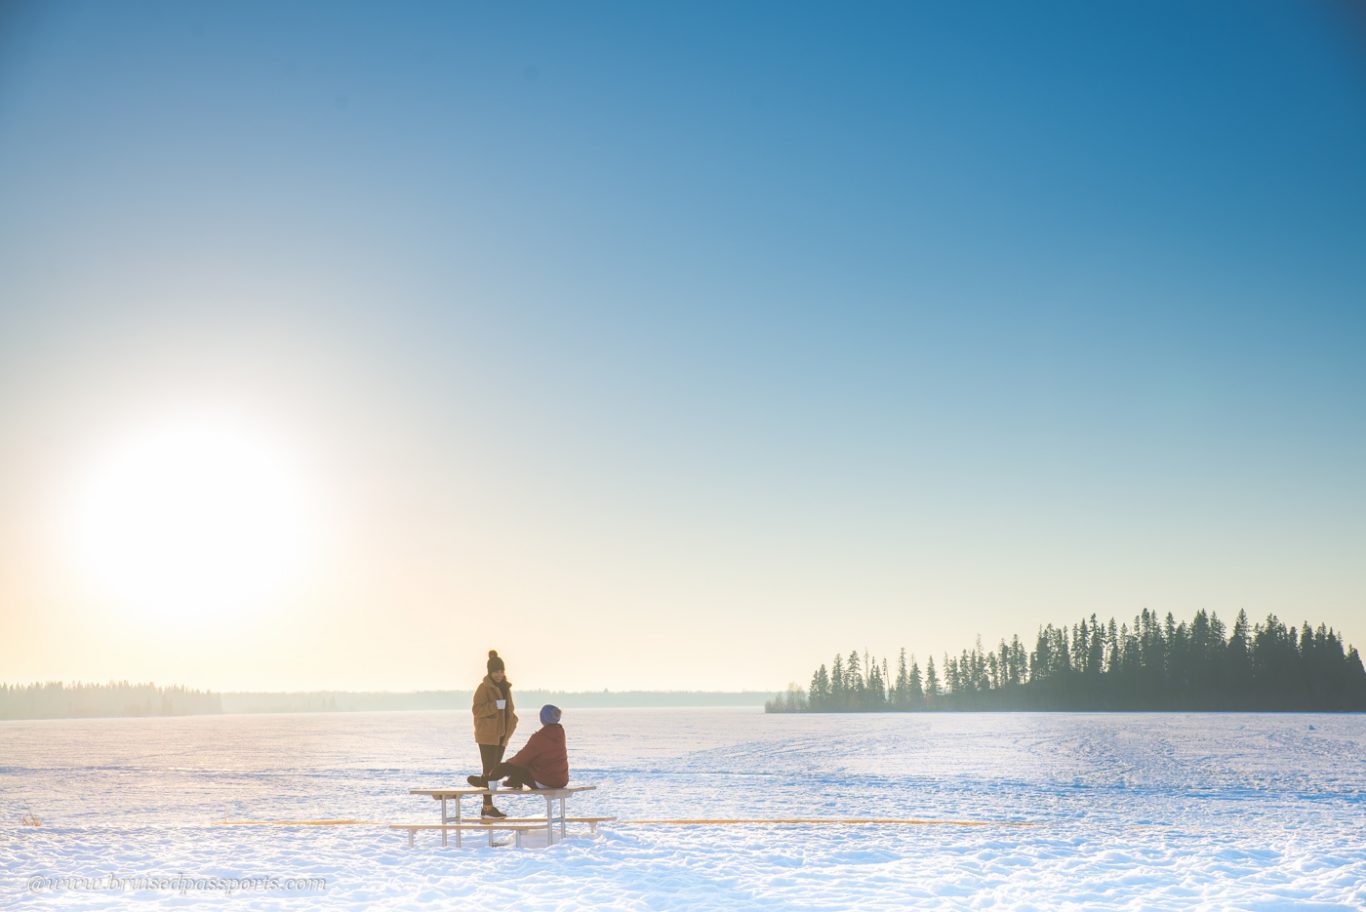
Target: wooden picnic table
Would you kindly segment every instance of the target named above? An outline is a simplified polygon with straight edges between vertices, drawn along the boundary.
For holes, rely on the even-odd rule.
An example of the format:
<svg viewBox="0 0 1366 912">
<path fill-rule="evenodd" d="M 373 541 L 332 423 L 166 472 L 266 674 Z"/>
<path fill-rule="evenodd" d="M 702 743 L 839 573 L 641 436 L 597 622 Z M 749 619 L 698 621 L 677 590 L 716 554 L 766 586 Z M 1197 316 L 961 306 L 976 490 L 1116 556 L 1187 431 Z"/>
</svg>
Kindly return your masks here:
<svg viewBox="0 0 1366 912">
<path fill-rule="evenodd" d="M 441 823 L 437 825 L 394 825 L 394 828 L 408 828 L 410 844 L 416 829 L 440 829 L 442 833 L 442 846 L 448 845 L 448 831 L 455 831 L 457 848 L 461 846 L 461 834 L 466 830 L 487 827 L 516 830 L 519 844 L 522 829 L 539 829 L 539 819 L 474 818 L 478 822 L 466 823 L 462 813 L 462 799 L 473 796 L 524 796 L 534 796 L 544 798 L 546 805 L 545 827 L 549 844 L 554 844 L 556 824 L 561 838 L 565 836 L 567 822 L 587 822 L 596 830 L 596 824 L 613 818 L 567 818 L 566 813 L 566 800 L 579 792 L 596 790 L 597 786 L 585 785 L 542 789 L 493 789 L 470 787 L 443 789 L 411 789 L 408 794 L 428 796 L 441 803 Z M 448 802 L 454 804 L 454 815 L 448 814 Z"/>
</svg>

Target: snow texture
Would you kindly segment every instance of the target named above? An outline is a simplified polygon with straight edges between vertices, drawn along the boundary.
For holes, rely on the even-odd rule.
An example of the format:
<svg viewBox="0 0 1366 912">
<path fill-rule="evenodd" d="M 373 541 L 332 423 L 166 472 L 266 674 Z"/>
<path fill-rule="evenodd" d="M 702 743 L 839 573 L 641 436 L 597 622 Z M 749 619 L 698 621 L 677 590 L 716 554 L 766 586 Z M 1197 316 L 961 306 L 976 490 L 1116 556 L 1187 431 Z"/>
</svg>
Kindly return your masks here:
<svg viewBox="0 0 1366 912">
<path fill-rule="evenodd" d="M 466 711 L 0 722 L 0 908 L 127 908 L 636 910 L 1172 909 L 1343 910 L 1366 908 L 1366 716 L 1308 714 L 1022 714 L 768 715 L 745 709 L 565 709 L 573 780 L 600 789 L 571 801 L 571 813 L 613 815 L 624 821 L 547 848 L 489 848 L 482 840 L 442 849 L 438 835 L 420 832 L 412 849 L 403 833 L 372 825 L 308 827 L 217 825 L 218 820 L 345 820 L 437 823 L 437 803 L 406 790 L 460 785 L 477 760 Z M 327 878 L 322 891 L 157 889 L 126 892 L 63 886 L 29 890 L 32 877 Z M 1027 827 L 957 825 L 629 825 L 627 821 L 691 818 L 811 818 L 873 818 L 1030 823 Z M 505 797 L 503 809 L 528 816 L 544 806 L 538 799 Z"/>
</svg>

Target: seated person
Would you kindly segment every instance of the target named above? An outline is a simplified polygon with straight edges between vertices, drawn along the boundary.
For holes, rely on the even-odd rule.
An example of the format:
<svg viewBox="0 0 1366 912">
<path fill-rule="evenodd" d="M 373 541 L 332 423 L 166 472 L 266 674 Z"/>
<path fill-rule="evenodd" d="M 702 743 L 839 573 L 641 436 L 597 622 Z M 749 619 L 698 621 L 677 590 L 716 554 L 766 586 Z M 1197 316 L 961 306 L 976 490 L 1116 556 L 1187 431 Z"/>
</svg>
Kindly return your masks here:
<svg viewBox="0 0 1366 912">
<path fill-rule="evenodd" d="M 518 790 L 525 786 L 533 789 L 566 787 L 569 779 L 565 733 L 560 723 L 561 709 L 547 703 L 540 711 L 541 728 L 532 735 L 522 749 L 507 761 L 498 763 L 487 777 L 471 776 L 466 780 L 475 787 L 486 788 L 491 780 L 505 779 L 504 788 Z"/>
</svg>

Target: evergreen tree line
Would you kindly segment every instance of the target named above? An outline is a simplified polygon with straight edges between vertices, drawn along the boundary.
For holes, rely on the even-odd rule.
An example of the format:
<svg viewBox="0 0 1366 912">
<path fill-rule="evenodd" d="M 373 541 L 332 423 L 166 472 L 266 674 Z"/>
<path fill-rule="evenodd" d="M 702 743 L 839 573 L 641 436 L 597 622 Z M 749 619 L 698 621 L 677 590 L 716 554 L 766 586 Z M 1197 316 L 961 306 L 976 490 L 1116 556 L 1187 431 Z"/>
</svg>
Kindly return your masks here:
<svg viewBox="0 0 1366 912">
<path fill-rule="evenodd" d="M 228 713 L 295 713 L 424 710 L 456 710 L 468 712 L 471 690 L 395 692 L 388 691 L 222 692 L 193 690 L 180 686 L 158 686 L 152 683 L 111 682 L 104 684 L 51 682 L 14 685 L 0 684 L 0 719 L 78 718 L 132 716 L 167 716 Z M 526 690 L 518 692 L 518 701 L 526 705 L 553 704 L 576 707 L 679 706 L 754 706 L 763 699 L 757 692 L 607 691 L 578 692 Z"/>
<path fill-rule="evenodd" d="M 24 685 L 0 685 L 0 719 L 21 719 L 120 716 L 163 716 L 222 713 L 221 695 L 177 686 L 160 687 L 150 683 L 130 684 L 127 680 L 100 684 L 49 682 Z"/>
<path fill-rule="evenodd" d="M 1077 710 L 1366 711 L 1366 670 L 1355 647 L 1346 647 L 1332 627 L 1288 626 L 1273 615 L 1253 626 L 1241 610 L 1230 630 L 1216 615 L 1200 610 L 1189 624 L 1145 609 L 1129 623 L 1100 622 L 1094 614 L 1071 627 L 1042 626 L 1031 650 L 1016 635 L 987 652 L 979 639 L 973 649 L 921 665 L 902 648 L 893 676 L 886 661 L 852 652 L 816 669 L 806 690 L 794 685 L 765 705 L 768 712 L 914 711 L 927 710 Z"/>
</svg>

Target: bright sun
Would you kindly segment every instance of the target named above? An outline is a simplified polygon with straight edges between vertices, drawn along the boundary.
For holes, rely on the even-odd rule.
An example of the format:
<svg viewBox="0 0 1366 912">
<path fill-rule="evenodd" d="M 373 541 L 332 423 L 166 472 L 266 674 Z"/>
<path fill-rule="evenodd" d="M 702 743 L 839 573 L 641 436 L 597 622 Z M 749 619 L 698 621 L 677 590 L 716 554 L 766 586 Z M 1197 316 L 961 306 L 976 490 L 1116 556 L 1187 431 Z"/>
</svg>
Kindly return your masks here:
<svg viewBox="0 0 1366 912">
<path fill-rule="evenodd" d="M 259 608 L 264 601 L 280 594 L 299 570 L 309 533 L 302 475 L 287 450 L 273 444 L 269 437 L 232 423 L 205 419 L 184 421 L 143 430 L 107 448 L 70 491 L 68 516 L 73 552 L 81 564 L 85 581 L 102 600 L 146 619 L 165 623 L 196 616 L 225 620 Z"/>
</svg>

